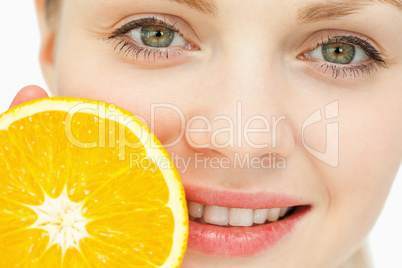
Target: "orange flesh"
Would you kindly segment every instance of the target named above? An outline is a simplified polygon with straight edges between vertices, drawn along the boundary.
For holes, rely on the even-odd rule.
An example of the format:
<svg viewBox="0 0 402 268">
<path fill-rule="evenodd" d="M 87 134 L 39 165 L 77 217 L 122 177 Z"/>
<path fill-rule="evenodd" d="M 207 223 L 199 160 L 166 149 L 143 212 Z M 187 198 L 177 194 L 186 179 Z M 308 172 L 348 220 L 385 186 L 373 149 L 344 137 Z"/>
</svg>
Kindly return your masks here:
<svg viewBox="0 0 402 268">
<path fill-rule="evenodd" d="M 128 129 L 111 120 L 100 118 L 91 114 L 81 113 L 74 114 L 71 123 L 72 134 L 78 141 L 87 143 L 96 142 L 104 148 L 79 148 L 71 144 L 65 135 L 65 125 L 69 122 L 67 113 L 62 111 L 48 111 L 34 114 L 16 121 L 9 126 L 8 130 L 0 130 L 0 173 L 2 177 L 0 181 L 0 251 L 3 256 L 0 260 L 0 267 L 39 267 L 155 267 L 163 264 L 169 256 L 173 242 L 174 218 L 171 208 L 166 206 L 169 200 L 169 189 L 161 172 L 155 164 L 150 169 L 130 165 L 130 153 L 134 153 L 137 159 L 144 159 L 146 152 L 144 147 L 127 148 L 124 160 L 119 160 L 119 132 L 124 128 L 126 140 L 138 143 L 138 138 Z M 61 195 L 65 189 L 71 202 L 82 203 L 82 216 L 89 220 L 85 227 L 89 235 L 79 240 L 79 247 L 69 247 L 64 253 L 60 244 L 49 245 L 49 232 L 40 228 L 30 228 L 37 220 L 37 213 L 31 208 L 41 206 L 47 198 L 57 199 Z"/>
</svg>

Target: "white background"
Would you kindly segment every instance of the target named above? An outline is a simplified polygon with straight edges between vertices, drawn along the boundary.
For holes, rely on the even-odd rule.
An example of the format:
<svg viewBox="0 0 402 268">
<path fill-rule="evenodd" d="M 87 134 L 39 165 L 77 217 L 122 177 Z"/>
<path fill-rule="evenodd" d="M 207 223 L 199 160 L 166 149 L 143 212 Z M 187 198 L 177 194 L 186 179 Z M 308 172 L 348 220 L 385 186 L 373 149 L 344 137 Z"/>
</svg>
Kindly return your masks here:
<svg viewBox="0 0 402 268">
<path fill-rule="evenodd" d="M 34 10 L 34 1 L 0 1 L 0 8 L 1 14 L 0 19 L 1 31 L 0 54 L 0 64 L 1 68 L 0 75 L 0 113 L 7 110 L 13 98 L 19 89 L 30 84 L 35 84 L 47 89 L 41 73 L 38 59 L 40 38 Z M 376 268 L 402 268 L 402 218 L 401 214 L 402 194 L 402 172 L 399 172 L 390 195 L 383 211 L 369 238 L 372 256 Z"/>
</svg>

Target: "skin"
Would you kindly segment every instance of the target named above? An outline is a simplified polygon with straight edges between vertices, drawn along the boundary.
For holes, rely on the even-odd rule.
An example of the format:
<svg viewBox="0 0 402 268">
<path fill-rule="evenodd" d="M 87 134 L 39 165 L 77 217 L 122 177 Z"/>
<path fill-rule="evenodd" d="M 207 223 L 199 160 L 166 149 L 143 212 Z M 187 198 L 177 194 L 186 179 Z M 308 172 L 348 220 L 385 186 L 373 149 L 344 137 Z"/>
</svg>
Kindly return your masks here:
<svg viewBox="0 0 402 268">
<path fill-rule="evenodd" d="M 274 153 L 286 159 L 286 169 L 194 168 L 193 164 L 186 170 L 178 166 L 184 186 L 206 185 L 210 188 L 251 193 L 266 189 L 296 197 L 311 205 L 311 211 L 292 234 L 273 249 L 247 258 L 225 258 L 217 256 L 207 256 L 190 250 L 186 253 L 182 267 L 266 267 L 267 262 L 272 267 L 335 267 L 348 260 L 362 244 L 380 213 L 402 159 L 402 145 L 399 141 L 402 134 L 402 50 L 402 18 L 400 11 L 394 7 L 382 4 L 369 5 L 364 12 L 333 20 L 301 25 L 296 22 L 297 5 L 292 1 L 283 1 L 279 10 L 276 1 L 252 1 L 244 6 L 244 1 L 220 0 L 216 2 L 219 11 L 214 18 L 168 1 L 140 1 L 138 6 L 122 0 L 113 1 L 113 7 L 106 1 L 75 0 L 62 2 L 61 15 L 54 26 L 47 26 L 42 0 L 36 0 L 42 37 L 41 62 L 46 80 L 53 95 L 98 99 L 115 104 L 141 117 L 145 122 L 150 123 L 150 104 L 155 103 L 169 103 L 179 108 L 187 118 L 200 114 L 210 119 L 213 131 L 228 126 L 221 120 L 213 121 L 214 116 L 226 115 L 233 119 L 235 129 L 240 122 L 236 118 L 236 104 L 241 101 L 243 122 L 254 115 L 262 115 L 269 120 L 274 116 L 286 115 L 286 119 L 278 124 L 276 140 L 278 146 L 261 149 L 243 142 L 242 146 L 221 147 L 211 142 L 212 133 L 194 133 L 166 149 L 188 160 L 200 152 L 203 156 L 234 159 L 236 154 L 259 158 Z M 183 32 L 201 49 L 161 63 L 132 61 L 113 50 L 115 42 L 103 42 L 124 19 L 129 20 L 143 13 L 156 14 L 163 13 L 181 17 L 191 30 Z M 298 56 L 314 48 L 317 42 L 335 33 L 335 30 L 364 37 L 381 48 L 388 66 L 356 78 L 333 78 L 331 73 L 318 70 L 316 62 Z M 310 114 L 335 101 L 339 102 L 339 117 L 328 121 L 339 123 L 339 165 L 333 167 L 312 156 L 306 149 L 301 138 L 303 123 Z M 177 138 L 181 128 L 177 114 L 169 108 L 156 113 L 154 132 L 163 144 L 169 144 Z M 325 151 L 325 122 L 310 126 L 304 133 L 306 143 L 320 152 Z M 27 86 L 15 97 L 12 106 L 31 99 L 46 97 L 46 92 L 35 86 Z M 261 144 L 272 141 L 272 133 L 250 133 L 253 144 Z M 217 136 L 217 142 L 224 143 L 231 137 L 225 132 Z M 252 123 L 253 128 L 264 128 L 260 120 Z M 198 120 L 191 128 L 205 128 Z M 209 143 L 209 147 L 201 148 L 197 145 Z"/>
</svg>

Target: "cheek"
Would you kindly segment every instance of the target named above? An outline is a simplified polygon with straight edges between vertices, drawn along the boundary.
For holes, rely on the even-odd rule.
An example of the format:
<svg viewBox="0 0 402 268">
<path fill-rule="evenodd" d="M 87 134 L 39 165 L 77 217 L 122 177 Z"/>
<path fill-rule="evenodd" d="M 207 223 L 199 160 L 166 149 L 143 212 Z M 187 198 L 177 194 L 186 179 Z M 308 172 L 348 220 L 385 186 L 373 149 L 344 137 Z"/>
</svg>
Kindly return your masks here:
<svg viewBox="0 0 402 268">
<path fill-rule="evenodd" d="M 339 165 L 335 168 L 328 165 L 312 157 L 311 158 L 319 174 L 320 181 L 325 185 L 328 202 L 320 202 L 316 208 L 322 211 L 322 228 L 317 239 L 321 241 L 322 248 L 332 248 L 333 256 L 346 256 L 347 252 L 352 252 L 359 246 L 373 226 L 380 213 L 393 182 L 402 159 L 402 151 L 399 140 L 402 135 L 401 121 L 402 109 L 398 99 L 393 102 L 390 96 L 376 96 L 368 93 L 366 99 L 354 92 L 347 98 L 339 97 L 339 117 L 335 121 L 339 123 Z M 313 128 L 309 134 L 319 140 L 318 145 L 322 142 L 322 133 L 326 132 L 321 128 Z"/>
<path fill-rule="evenodd" d="M 348 175 L 342 179 L 344 183 L 350 183 L 356 191 L 361 190 L 362 195 L 366 195 L 365 190 L 379 195 L 377 199 L 375 195 L 372 202 L 379 201 L 387 193 L 395 176 L 401 160 L 402 152 L 399 140 L 402 135 L 402 129 L 400 124 L 402 111 L 395 113 L 396 103 L 379 101 L 361 105 L 354 105 L 354 109 L 348 109 L 345 106 L 345 111 L 340 110 L 340 133 L 339 156 L 340 162 L 339 169 Z"/>
<path fill-rule="evenodd" d="M 340 104 L 339 115 L 339 165 L 336 169 L 324 168 L 326 183 L 331 201 L 329 208 L 330 220 L 344 225 L 344 230 L 350 229 L 349 236 L 354 237 L 361 237 L 369 231 L 377 218 L 383 206 L 401 162 L 402 151 L 399 140 L 402 135 L 402 131 L 400 123 L 402 111 L 395 112 L 399 104 L 389 101 L 371 96 L 367 102 L 355 102 Z M 340 219 L 349 219 L 344 222 Z"/>
<path fill-rule="evenodd" d="M 188 75 L 182 75 L 187 69 L 182 67 L 167 69 L 150 70 L 141 68 L 119 56 L 109 45 L 99 41 L 88 40 L 89 46 L 81 47 L 74 42 L 75 38 L 65 38 L 66 42 L 61 43 L 56 67 L 57 81 L 56 95 L 86 98 L 108 102 L 131 112 L 150 127 L 162 143 L 168 143 L 180 137 L 184 122 L 185 112 L 196 105 L 189 89 L 197 92 L 194 81 L 200 78 L 194 77 L 194 70 Z"/>
</svg>

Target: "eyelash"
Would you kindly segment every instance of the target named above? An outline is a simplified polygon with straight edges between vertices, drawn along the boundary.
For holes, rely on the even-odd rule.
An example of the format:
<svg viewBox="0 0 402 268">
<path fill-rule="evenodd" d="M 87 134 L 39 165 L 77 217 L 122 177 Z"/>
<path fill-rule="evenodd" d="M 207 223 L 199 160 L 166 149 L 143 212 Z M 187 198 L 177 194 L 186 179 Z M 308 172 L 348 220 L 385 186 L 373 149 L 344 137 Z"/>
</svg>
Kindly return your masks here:
<svg viewBox="0 0 402 268">
<path fill-rule="evenodd" d="M 114 48 L 116 51 L 120 46 L 119 53 L 121 53 L 124 49 L 123 56 L 128 57 L 131 55 L 133 59 L 137 60 L 141 52 L 144 56 L 144 60 L 149 60 L 152 54 L 153 56 L 154 62 L 157 55 L 162 58 L 164 55 L 168 60 L 171 55 L 177 56 L 183 53 L 183 50 L 175 48 L 157 48 L 149 47 L 142 45 L 134 43 L 134 42 L 122 39 L 125 35 L 131 31 L 142 27 L 149 26 L 158 26 L 165 27 L 169 29 L 174 31 L 182 37 L 184 36 L 179 29 L 175 27 L 175 24 L 172 25 L 164 21 L 157 19 L 154 17 L 150 17 L 148 18 L 143 18 L 130 22 L 115 30 L 112 35 L 107 38 L 106 41 L 110 41 L 114 40 L 119 42 L 117 44 Z"/>
<path fill-rule="evenodd" d="M 344 78 L 348 76 L 358 77 L 361 75 L 366 74 L 370 75 L 373 71 L 377 71 L 379 67 L 380 68 L 387 68 L 387 65 L 380 51 L 378 50 L 366 40 L 356 36 L 350 35 L 340 35 L 342 36 L 327 37 L 327 40 L 322 40 L 318 42 L 315 49 L 330 43 L 340 43 L 352 45 L 361 48 L 369 58 L 375 61 L 367 63 L 362 63 L 354 65 L 336 65 L 332 63 L 325 62 L 318 68 L 322 70 L 325 66 L 324 74 L 328 69 L 332 69 L 332 77 L 336 79 L 341 75 Z"/>
</svg>

